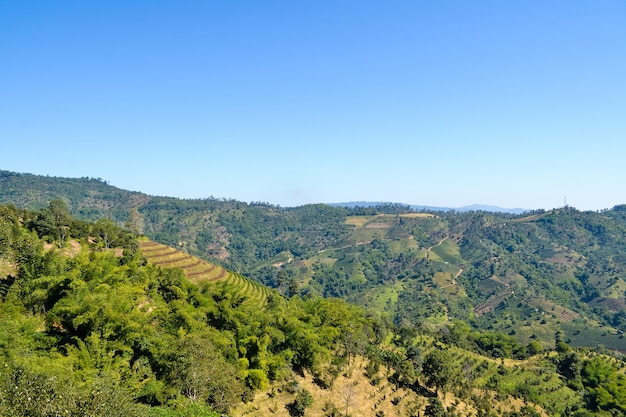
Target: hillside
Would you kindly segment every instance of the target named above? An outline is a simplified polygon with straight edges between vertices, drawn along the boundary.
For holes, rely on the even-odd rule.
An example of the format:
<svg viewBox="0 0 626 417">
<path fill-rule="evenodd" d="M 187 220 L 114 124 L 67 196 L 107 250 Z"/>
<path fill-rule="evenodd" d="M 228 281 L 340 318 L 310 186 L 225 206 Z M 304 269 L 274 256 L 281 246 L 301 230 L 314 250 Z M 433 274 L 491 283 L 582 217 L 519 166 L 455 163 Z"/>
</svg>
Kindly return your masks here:
<svg viewBox="0 0 626 417">
<path fill-rule="evenodd" d="M 296 294 L 343 298 L 357 304 L 372 306 L 385 313 L 394 323 L 436 327 L 459 320 L 469 321 L 473 328 L 502 331 L 525 344 L 535 339 L 547 348 L 554 344 L 556 333 L 573 345 L 599 346 L 626 351 L 626 343 L 621 333 L 626 327 L 626 211 L 623 206 L 600 212 L 581 212 L 571 207 L 517 214 L 471 211 L 467 212 L 415 211 L 400 205 L 344 208 L 319 205 L 285 208 L 262 203 L 249 203 L 211 198 L 191 200 L 149 196 L 112 187 L 101 180 L 54 178 L 0 171 L 0 200 L 26 208 L 42 208 L 56 197 L 63 200 L 72 214 L 83 220 L 94 220 L 100 216 L 111 218 L 116 224 L 131 226 L 154 241 L 277 289 L 284 295 Z"/>
<path fill-rule="evenodd" d="M 72 218 L 63 204 L 55 199 L 48 207 L 34 212 L 0 205 L 0 289 L 0 414 L 8 416 L 219 416 L 373 415 L 378 416 L 504 416 L 615 415 L 626 412 L 626 383 L 624 358 L 603 349 L 574 349 L 558 336 L 554 345 L 547 350 L 534 340 L 525 345 L 500 332 L 473 330 L 463 322 L 445 323 L 436 328 L 390 323 L 373 308 L 365 309 L 334 298 L 321 298 L 312 294 L 287 298 L 231 272 L 135 234 L 131 229 L 115 227 L 107 218 L 91 223 Z M 425 250 L 427 258 L 458 259 L 447 237 Z M 412 214 L 406 218 L 434 220 L 433 214 Z M 379 224 L 385 216 L 369 219 Z"/>
<path fill-rule="evenodd" d="M 240 275 L 227 270 L 221 266 L 210 263 L 175 249 L 147 239 L 139 239 L 139 250 L 148 263 L 163 268 L 180 268 L 188 280 L 195 284 L 210 282 L 221 288 L 231 291 L 237 297 L 244 299 L 244 302 L 260 308 L 264 306 L 270 293 L 269 288 L 265 286 Z"/>
</svg>

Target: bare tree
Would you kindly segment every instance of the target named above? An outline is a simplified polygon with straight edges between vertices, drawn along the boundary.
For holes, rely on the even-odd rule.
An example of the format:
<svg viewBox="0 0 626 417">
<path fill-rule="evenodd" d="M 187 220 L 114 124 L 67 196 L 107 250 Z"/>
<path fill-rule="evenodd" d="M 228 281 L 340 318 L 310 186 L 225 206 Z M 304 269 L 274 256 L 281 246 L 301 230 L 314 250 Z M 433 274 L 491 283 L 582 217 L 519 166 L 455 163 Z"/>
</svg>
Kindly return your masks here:
<svg viewBox="0 0 626 417">
<path fill-rule="evenodd" d="M 125 226 L 135 235 L 139 235 L 143 234 L 144 223 L 144 219 L 137 208 L 135 207 L 130 209 L 129 216 L 128 220 Z"/>
<path fill-rule="evenodd" d="M 350 383 L 347 383 L 344 387 L 342 392 L 344 401 L 345 401 L 345 416 L 347 417 L 349 414 L 349 407 L 354 406 L 354 402 L 356 393 L 354 386 Z"/>
</svg>

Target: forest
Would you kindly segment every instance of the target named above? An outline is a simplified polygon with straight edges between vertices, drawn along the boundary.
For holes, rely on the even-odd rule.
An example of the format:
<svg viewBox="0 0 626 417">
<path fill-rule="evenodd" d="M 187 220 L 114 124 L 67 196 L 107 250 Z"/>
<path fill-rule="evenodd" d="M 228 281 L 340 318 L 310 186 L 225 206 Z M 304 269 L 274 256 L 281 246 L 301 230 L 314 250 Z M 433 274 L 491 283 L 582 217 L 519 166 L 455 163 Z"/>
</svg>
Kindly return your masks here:
<svg viewBox="0 0 626 417">
<path fill-rule="evenodd" d="M 189 200 L 152 196 L 113 188 L 99 178 L 66 179 L 0 171 L 0 256 L 0 416 L 107 415 L 172 416 L 345 416 L 549 416 L 624 415 L 626 411 L 624 364 L 626 313 L 626 205 L 598 212 L 582 212 L 570 207 L 513 214 L 485 212 L 418 212 L 398 203 L 369 207 L 333 207 L 321 204 L 290 208 L 213 198 Z M 172 267 L 182 258 L 186 267 Z"/>
<path fill-rule="evenodd" d="M 385 338 L 384 327 L 380 320 L 355 307 L 338 300 L 271 297 L 263 309 L 248 310 L 241 299 L 215 285 L 192 285 L 179 269 L 162 269 L 146 264 L 138 250 L 136 238 L 132 232 L 115 227 L 108 221 L 88 223 L 71 218 L 61 201 L 53 201 L 49 207 L 38 212 L 23 211 L 7 206 L 0 207 L 1 254 L 6 266 L 15 265 L 15 275 L 9 275 L 1 281 L 2 300 L 0 304 L 2 372 L 0 410 L 2 415 L 46 416 L 53 415 L 209 415 L 225 413 L 256 390 L 267 388 L 270 381 L 286 380 L 294 369 L 306 368 L 319 373 L 333 357 L 348 361 L 352 355 L 363 353 L 366 345 Z"/>
<path fill-rule="evenodd" d="M 162 268 L 149 262 L 139 249 L 142 236 L 131 216 L 123 226 L 105 217 L 92 222 L 74 218 L 64 200 L 52 199 L 47 206 L 34 210 L 19 208 L 12 204 L 0 206 L 0 414 L 6 416 L 206 416 L 233 415 L 389 415 L 460 416 L 623 415 L 626 411 L 626 384 L 624 357 L 602 347 L 578 348 L 570 345 L 561 334 L 555 334 L 550 347 L 531 339 L 528 343 L 496 330 L 484 330 L 454 318 L 436 326 L 425 320 L 398 320 L 378 309 L 354 304 L 332 295 L 275 288 L 262 306 L 246 303 L 246 294 L 211 281 L 191 282 L 180 268 Z M 337 391 L 336 383 L 359 375 L 369 382 L 358 386 L 356 378 L 344 386 L 346 401 L 324 401 L 311 393 Z M 373 399 L 376 392 L 384 393 L 365 410 L 351 400 L 350 387 L 367 386 Z M 411 302 L 418 309 L 445 302 L 428 297 Z M 386 244 L 383 239 L 368 250 L 386 252 Z M 263 409 L 261 398 L 273 398 L 275 402 Z M 310 375 L 315 384 L 306 386 L 302 375 Z M 435 243 L 440 237 L 423 237 Z"/>
</svg>

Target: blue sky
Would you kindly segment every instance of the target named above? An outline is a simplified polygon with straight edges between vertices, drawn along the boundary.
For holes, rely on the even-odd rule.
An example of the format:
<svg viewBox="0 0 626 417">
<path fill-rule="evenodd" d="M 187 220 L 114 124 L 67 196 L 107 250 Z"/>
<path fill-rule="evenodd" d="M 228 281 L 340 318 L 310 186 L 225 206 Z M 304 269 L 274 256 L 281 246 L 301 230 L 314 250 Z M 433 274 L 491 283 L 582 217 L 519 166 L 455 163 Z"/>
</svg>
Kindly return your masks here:
<svg viewBox="0 0 626 417">
<path fill-rule="evenodd" d="M 564 1 L 236 1 L 0 1 L 0 169 L 61 177 L 99 177 L 120 188 L 156 195 L 190 198 L 218 197 L 291 206 L 317 202 L 386 201 L 453 207 L 479 203 L 511 208 L 554 208 L 566 203 L 583 210 L 609 208 L 626 202 L 626 1 Z"/>
</svg>

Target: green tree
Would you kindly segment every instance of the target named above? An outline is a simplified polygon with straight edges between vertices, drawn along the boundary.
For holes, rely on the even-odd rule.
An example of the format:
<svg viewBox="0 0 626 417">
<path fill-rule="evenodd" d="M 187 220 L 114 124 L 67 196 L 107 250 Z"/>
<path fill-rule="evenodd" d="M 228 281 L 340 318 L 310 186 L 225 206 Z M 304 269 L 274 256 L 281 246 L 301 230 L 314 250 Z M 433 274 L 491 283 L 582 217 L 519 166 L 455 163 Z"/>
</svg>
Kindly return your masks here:
<svg viewBox="0 0 626 417">
<path fill-rule="evenodd" d="M 453 366 L 453 360 L 450 352 L 439 348 L 436 348 L 428 353 L 425 358 L 422 367 L 422 372 L 429 386 L 434 386 L 437 393 L 440 389 L 444 389 L 453 384 L 458 375 L 455 374 L 455 370 Z"/>
<path fill-rule="evenodd" d="M 538 341 L 534 340 L 533 340 L 528 344 L 527 349 L 527 351 L 528 355 L 533 356 L 543 351 L 543 349 L 541 345 Z"/>
<path fill-rule="evenodd" d="M 39 276 L 44 271 L 44 265 L 42 253 L 43 249 L 43 245 L 34 233 L 23 233 L 13 242 L 13 250 L 15 261 L 18 267 L 18 277 L 24 279 L 33 279 Z"/>
<path fill-rule="evenodd" d="M 15 212 L 6 206 L 0 206 L 0 257 L 6 257 L 10 252 L 15 238 L 19 233 L 18 220 Z"/>
<path fill-rule="evenodd" d="M 290 277 L 288 281 L 288 292 L 290 296 L 293 296 L 298 294 L 299 290 L 299 283 L 296 277 Z"/>
<path fill-rule="evenodd" d="M 237 370 L 235 366 L 229 363 L 209 339 L 198 335 L 186 335 L 180 340 L 177 346 L 177 350 L 169 362 L 173 365 L 170 372 L 170 379 L 180 388 L 180 392 L 192 402 L 206 402 L 213 407 L 216 411 L 226 413 L 235 404 L 240 401 L 243 390 L 241 383 L 237 378 Z"/>
<path fill-rule="evenodd" d="M 429 417 L 446 417 L 447 413 L 444 408 L 441 402 L 438 398 L 434 397 L 429 399 L 428 403 L 424 411 L 424 416 Z"/>
<path fill-rule="evenodd" d="M 23 366 L 11 366 L 7 365 L 3 367 L 0 379 L 0 415 L 8 417 L 16 417 L 27 416 L 31 417 L 72 416 L 97 417 L 101 416 L 120 417 L 147 417 L 147 408 L 134 402 L 131 393 L 118 383 L 112 380 L 101 377 L 78 385 L 68 374 L 56 373 L 49 371 L 47 373 L 35 371 Z"/>
<path fill-rule="evenodd" d="M 578 389 L 582 388 L 581 379 L 581 374 L 582 362 L 577 352 L 573 350 L 571 350 L 559 354 L 556 360 L 556 364 L 557 372 L 564 377 L 568 384 L 573 389 Z"/>
<path fill-rule="evenodd" d="M 306 409 L 310 407 L 313 403 L 313 398 L 309 391 L 305 389 L 298 390 L 298 392 L 294 401 L 288 406 L 291 415 L 298 417 L 304 416 Z"/>
<path fill-rule="evenodd" d="M 284 269 L 280 269 L 276 274 L 276 287 L 281 295 L 282 294 L 283 294 L 285 286 L 287 285 L 288 279 L 287 273 L 286 273 Z"/>
<path fill-rule="evenodd" d="M 98 240 L 98 241 L 102 243 L 105 249 L 110 249 L 119 237 L 120 233 L 120 229 L 116 226 L 112 220 L 103 218 L 94 223 L 93 231 Z"/>
<path fill-rule="evenodd" d="M 55 199 L 50 202 L 48 207 L 43 209 L 34 215 L 27 223 L 29 228 L 36 231 L 40 237 L 47 237 L 51 240 L 54 240 L 59 248 L 63 246 L 69 234 L 72 219 L 65 202 L 60 199 Z"/>
<path fill-rule="evenodd" d="M 69 233 L 72 220 L 72 218 L 68 209 L 66 202 L 60 199 L 55 199 L 50 202 L 48 209 L 51 215 L 54 230 L 59 248 L 63 247 Z"/>
<path fill-rule="evenodd" d="M 615 412 L 615 415 L 622 415 L 626 414 L 626 377 L 615 369 L 611 364 L 601 357 L 596 357 L 584 361 L 581 372 L 582 382 L 587 392 L 586 397 L 588 403 L 591 409 Z"/>
</svg>

